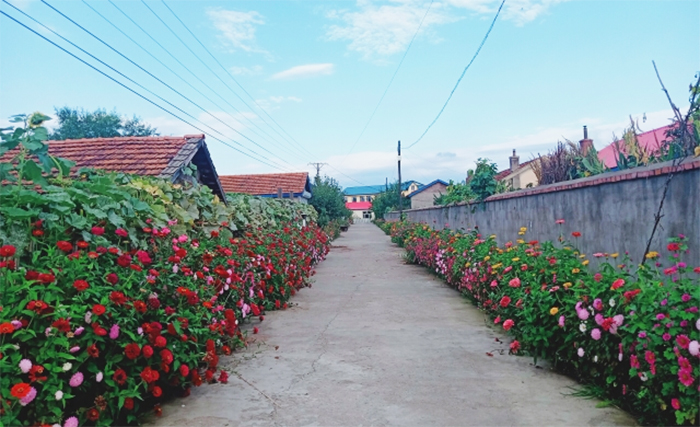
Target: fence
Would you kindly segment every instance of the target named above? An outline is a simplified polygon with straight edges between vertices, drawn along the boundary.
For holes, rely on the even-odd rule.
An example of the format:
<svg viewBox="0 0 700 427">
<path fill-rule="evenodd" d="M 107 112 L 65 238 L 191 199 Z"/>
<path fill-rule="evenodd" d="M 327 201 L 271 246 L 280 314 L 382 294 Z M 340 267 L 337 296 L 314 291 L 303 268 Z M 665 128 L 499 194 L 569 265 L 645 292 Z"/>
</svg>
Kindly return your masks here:
<svg viewBox="0 0 700 427">
<path fill-rule="evenodd" d="M 492 196 L 482 204 L 464 204 L 447 207 L 433 207 L 403 211 L 409 221 L 427 223 L 435 228 L 470 229 L 476 227 L 485 235 L 495 234 L 500 244 L 517 239 L 520 227 L 527 227 L 526 240 L 556 241 L 562 232 L 568 240 L 573 240 L 582 253 L 590 255 L 597 252 L 622 253 L 626 251 L 635 263 L 639 263 L 644 253 L 669 174 L 674 170 L 669 162 L 610 173 Z M 689 238 L 689 253 L 683 260 L 692 266 L 700 266 L 700 158 L 684 161 L 669 184 L 659 226 L 650 248 L 663 253 L 668 238 L 682 234 Z M 390 212 L 384 216 L 389 221 L 398 219 L 398 212 Z M 574 230 L 582 233 L 580 238 L 572 238 Z M 565 219 L 565 224 L 559 226 L 554 223 L 559 219 Z"/>
</svg>

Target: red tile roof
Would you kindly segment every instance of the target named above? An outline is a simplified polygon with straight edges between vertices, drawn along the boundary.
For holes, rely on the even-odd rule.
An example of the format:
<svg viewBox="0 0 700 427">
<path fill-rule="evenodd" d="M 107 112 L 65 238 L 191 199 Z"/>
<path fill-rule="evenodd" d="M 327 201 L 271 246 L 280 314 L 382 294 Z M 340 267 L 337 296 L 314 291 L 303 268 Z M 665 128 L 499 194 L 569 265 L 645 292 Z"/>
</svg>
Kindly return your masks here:
<svg viewBox="0 0 700 427">
<path fill-rule="evenodd" d="M 197 143 L 203 139 L 205 135 L 187 135 L 177 136 L 125 137 L 82 139 L 55 141 L 45 141 L 49 146 L 49 154 L 54 156 L 71 160 L 77 163 L 72 171 L 76 172 L 81 168 L 93 168 L 139 175 L 158 176 L 162 174 L 170 175 L 166 171 L 181 151 L 186 144 Z M 13 150 L 0 157 L 0 161 L 8 161 L 17 153 Z"/>
<path fill-rule="evenodd" d="M 499 181 L 503 179 L 512 173 L 510 168 L 509 168 L 497 173 L 494 177 L 497 181 Z M 518 170 L 528 165 L 533 161 L 536 159 L 532 159 L 519 165 L 519 166 Z"/>
<path fill-rule="evenodd" d="M 668 139 L 665 133 L 674 125 L 670 125 L 651 130 L 637 135 L 637 139 L 640 146 L 645 150 L 651 153 L 658 151 L 664 141 Z M 598 152 L 598 158 L 610 169 L 618 167 L 617 166 L 618 155 L 615 149 L 615 143 L 610 144 Z M 622 148 L 625 142 L 621 141 L 619 146 Z"/>
<path fill-rule="evenodd" d="M 299 172 L 295 173 L 264 174 L 242 175 L 225 175 L 219 176 L 220 181 L 223 188 L 226 193 L 239 193 L 255 195 L 276 195 L 280 187 L 285 194 L 291 193 L 299 194 L 309 190 L 310 183 L 307 172 Z"/>
<path fill-rule="evenodd" d="M 346 207 L 351 210 L 367 210 L 371 209 L 372 206 L 372 202 L 346 202 Z"/>
</svg>

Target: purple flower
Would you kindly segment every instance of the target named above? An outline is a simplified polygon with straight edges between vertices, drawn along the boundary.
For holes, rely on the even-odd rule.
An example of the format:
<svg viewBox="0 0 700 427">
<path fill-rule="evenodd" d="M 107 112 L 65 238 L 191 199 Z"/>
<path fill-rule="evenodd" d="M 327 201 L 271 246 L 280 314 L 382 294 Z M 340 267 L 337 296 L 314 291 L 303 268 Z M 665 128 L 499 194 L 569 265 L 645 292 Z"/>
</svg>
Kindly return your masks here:
<svg viewBox="0 0 700 427">
<path fill-rule="evenodd" d="M 684 320 L 680 322 L 680 326 L 682 327 L 686 327 L 688 325 L 688 321 L 686 320 Z"/>
<path fill-rule="evenodd" d="M 613 316 L 613 320 L 615 325 L 619 327 L 620 326 L 622 326 L 624 321 L 624 317 L 622 314 L 618 314 L 618 315 Z"/>
<path fill-rule="evenodd" d="M 32 387 L 31 386 L 29 393 L 24 397 L 20 399 L 20 405 L 25 406 L 32 402 L 35 398 L 37 394 L 36 388 Z"/>
<path fill-rule="evenodd" d="M 15 330 L 17 330 L 21 328 L 22 326 L 22 322 L 18 320 L 13 320 L 9 323 L 11 323 Z"/>
<path fill-rule="evenodd" d="M 599 325 L 602 325 L 604 320 L 604 318 L 602 314 L 598 313 L 594 318 L 595 322 Z"/>
<path fill-rule="evenodd" d="M 647 337 L 647 335 L 645 331 L 641 331 L 640 333 L 639 331 L 638 337 L 642 339 L 643 339 Z"/>
<path fill-rule="evenodd" d="M 664 325 L 668 328 L 669 328 L 673 327 L 674 323 L 673 322 L 669 322 Z"/>
<path fill-rule="evenodd" d="M 79 421 L 74 415 L 66 420 L 63 426 L 64 427 L 78 427 L 79 425 Z"/>
<path fill-rule="evenodd" d="M 564 327 L 565 319 L 565 318 L 563 315 L 559 317 L 559 319 L 558 323 L 559 327 Z"/>
<path fill-rule="evenodd" d="M 685 312 L 696 313 L 698 312 L 698 307 L 696 306 L 692 306 L 694 307 L 691 307 L 685 310 L 687 311 Z"/>
<path fill-rule="evenodd" d="M 600 298 L 596 298 L 593 303 L 593 307 L 597 310 L 599 311 L 603 310 L 603 304 L 601 299 Z"/>
<path fill-rule="evenodd" d="M 76 329 L 74 333 L 74 336 L 78 336 L 82 334 L 84 332 L 85 328 L 81 326 Z"/>
<path fill-rule="evenodd" d="M 76 372 L 71 378 L 69 382 L 70 386 L 75 388 L 81 385 L 84 379 L 84 375 L 80 372 Z"/>
<path fill-rule="evenodd" d="M 120 329 L 118 325 L 116 324 L 115 324 L 110 328 L 109 337 L 112 339 L 116 339 L 119 335 Z"/>
<path fill-rule="evenodd" d="M 601 333 L 600 329 L 596 328 L 594 328 L 591 332 L 591 337 L 595 340 L 599 340 L 601 337 Z"/>
<path fill-rule="evenodd" d="M 22 359 L 19 363 L 19 367 L 22 372 L 26 374 L 27 373 L 29 372 L 33 365 L 31 361 L 27 359 Z"/>
<path fill-rule="evenodd" d="M 664 314 L 660 313 L 656 315 L 656 319 L 658 320 L 662 320 L 666 318 L 666 316 Z"/>
<path fill-rule="evenodd" d="M 667 299 L 663 299 L 660 303 L 661 306 L 663 306 L 667 305 Z M 658 319 L 658 314 L 657 317 Z"/>
<path fill-rule="evenodd" d="M 687 302 L 691 300 L 691 295 L 686 293 L 684 294 L 683 294 L 681 298 L 683 302 Z"/>
<path fill-rule="evenodd" d="M 80 349 L 80 347 L 79 346 L 75 346 L 69 349 L 70 354 L 71 353 L 75 353 L 79 351 Z"/>
<path fill-rule="evenodd" d="M 662 336 L 663 340 L 665 341 L 669 341 L 671 339 L 671 335 L 668 333 L 664 333 Z"/>
</svg>

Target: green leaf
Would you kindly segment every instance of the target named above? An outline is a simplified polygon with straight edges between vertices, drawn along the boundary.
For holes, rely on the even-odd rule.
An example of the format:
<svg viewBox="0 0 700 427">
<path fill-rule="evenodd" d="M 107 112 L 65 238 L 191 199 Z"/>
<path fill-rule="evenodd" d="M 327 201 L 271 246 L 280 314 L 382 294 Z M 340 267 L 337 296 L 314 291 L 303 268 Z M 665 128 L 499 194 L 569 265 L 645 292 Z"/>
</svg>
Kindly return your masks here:
<svg viewBox="0 0 700 427">
<path fill-rule="evenodd" d="M 604 408 L 608 407 L 612 405 L 612 402 L 608 401 L 602 401 L 598 403 L 597 403 L 595 407 L 598 408 Z"/>
<path fill-rule="evenodd" d="M 45 183 L 45 179 L 43 177 L 41 168 L 32 160 L 27 160 L 22 170 L 22 178 L 33 181 L 35 183 Z"/>
<path fill-rule="evenodd" d="M 125 225 L 125 222 L 123 218 L 118 215 L 113 211 L 110 211 L 107 216 L 109 221 L 114 225 L 118 227 L 121 227 Z"/>
<path fill-rule="evenodd" d="M 37 127 L 39 128 L 34 129 L 34 138 L 40 141 L 43 141 L 48 140 L 48 132 L 46 128 L 42 127 Z"/>
<path fill-rule="evenodd" d="M 40 211 L 32 209 L 30 210 L 26 210 L 21 208 L 13 207 L 0 207 L 0 212 L 3 212 L 7 216 L 14 218 L 29 218 L 37 216 Z"/>
<path fill-rule="evenodd" d="M 70 225 L 77 229 L 81 230 L 86 228 L 87 226 L 87 222 L 86 218 L 77 214 L 73 212 L 71 212 L 66 218 L 66 222 Z"/>
<path fill-rule="evenodd" d="M 33 139 L 23 139 L 25 140 L 21 140 L 21 144 L 27 149 L 31 151 L 34 151 L 39 150 L 44 147 L 44 145 L 41 141 Z"/>
</svg>

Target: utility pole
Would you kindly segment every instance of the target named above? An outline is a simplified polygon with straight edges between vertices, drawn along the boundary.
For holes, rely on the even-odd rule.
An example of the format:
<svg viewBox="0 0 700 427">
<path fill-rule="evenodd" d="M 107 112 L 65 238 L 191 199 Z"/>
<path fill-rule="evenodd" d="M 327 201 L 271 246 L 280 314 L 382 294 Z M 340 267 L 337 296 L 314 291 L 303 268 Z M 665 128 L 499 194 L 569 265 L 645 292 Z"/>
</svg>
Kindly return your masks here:
<svg viewBox="0 0 700 427">
<path fill-rule="evenodd" d="M 385 180 L 385 192 L 388 192 L 388 177 L 386 177 Z"/>
<path fill-rule="evenodd" d="M 320 179 L 320 169 L 325 165 L 327 165 L 327 163 L 323 163 L 320 162 L 316 163 L 308 163 L 308 165 L 314 166 L 314 167 L 316 170 L 316 178 L 319 179 Z"/>
<path fill-rule="evenodd" d="M 402 180 L 401 173 L 401 143 L 399 139 L 398 144 L 398 204 L 400 217 L 398 218 L 401 220 L 403 216 L 402 202 L 401 197 Z"/>
</svg>

